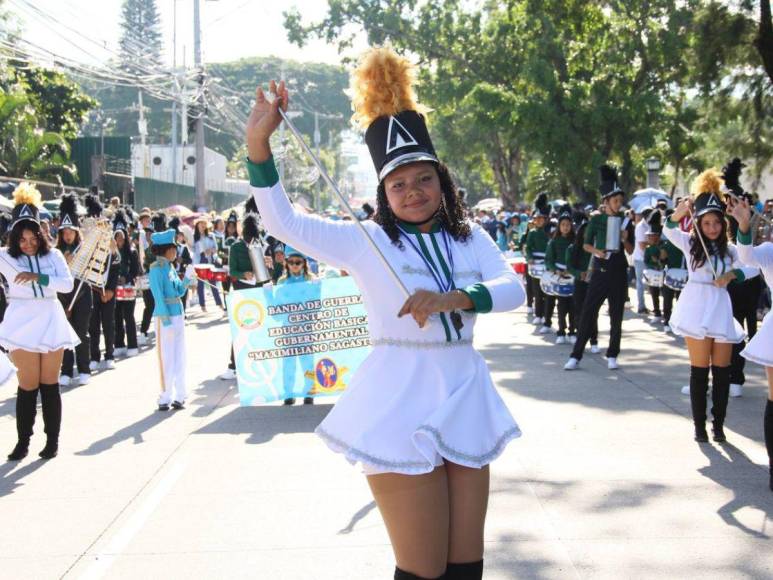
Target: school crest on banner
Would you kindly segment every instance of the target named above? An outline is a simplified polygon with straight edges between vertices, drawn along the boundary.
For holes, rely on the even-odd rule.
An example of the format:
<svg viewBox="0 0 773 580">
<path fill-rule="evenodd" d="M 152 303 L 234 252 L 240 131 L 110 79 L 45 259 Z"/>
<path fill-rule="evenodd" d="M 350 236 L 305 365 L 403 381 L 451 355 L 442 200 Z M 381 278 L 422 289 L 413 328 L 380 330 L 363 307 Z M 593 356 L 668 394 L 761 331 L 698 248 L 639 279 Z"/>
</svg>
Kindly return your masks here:
<svg viewBox="0 0 773 580">
<path fill-rule="evenodd" d="M 255 405 L 295 397 L 341 395 L 353 374 L 370 351 L 370 339 L 367 326 L 367 317 L 359 290 L 351 277 L 343 277 L 230 292 L 227 300 L 241 406 Z"/>
</svg>

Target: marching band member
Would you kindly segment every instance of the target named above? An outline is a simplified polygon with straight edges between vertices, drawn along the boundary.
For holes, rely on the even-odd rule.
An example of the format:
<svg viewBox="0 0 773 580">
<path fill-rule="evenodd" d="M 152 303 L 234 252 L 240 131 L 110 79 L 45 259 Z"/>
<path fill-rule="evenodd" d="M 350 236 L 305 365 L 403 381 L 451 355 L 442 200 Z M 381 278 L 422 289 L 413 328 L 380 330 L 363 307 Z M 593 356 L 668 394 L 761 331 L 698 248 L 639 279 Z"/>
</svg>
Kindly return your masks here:
<svg viewBox="0 0 773 580">
<path fill-rule="evenodd" d="M 179 277 L 182 279 L 188 270 L 188 266 L 193 264 L 193 259 L 187 243 L 185 232 L 180 229 L 180 218 L 176 216 L 169 220 L 168 228 L 175 230 L 175 241 L 177 248 L 177 257 L 174 262 L 174 268 L 177 272 Z M 184 314 L 186 312 L 189 292 L 190 288 L 188 289 L 181 299 Z"/>
<path fill-rule="evenodd" d="M 661 238 L 660 245 L 660 254 L 661 260 L 665 262 L 666 273 L 670 270 L 686 270 L 686 262 L 684 254 L 672 243 L 667 239 Z M 679 298 L 681 291 L 674 289 L 665 284 L 661 290 L 663 298 L 663 310 L 664 332 L 671 332 L 670 322 L 672 314 L 674 301 Z M 668 209 L 665 214 L 667 220 L 673 213 L 674 209 Z"/>
<path fill-rule="evenodd" d="M 534 299 L 534 312 L 535 316 L 532 322 L 540 327 L 539 334 L 546 334 L 551 332 L 552 316 L 555 302 L 542 291 L 540 284 L 540 277 L 531 274 L 535 268 L 544 267 L 545 254 L 549 240 L 549 225 L 550 209 L 546 193 L 540 193 L 535 200 L 533 215 L 534 228 L 527 233 L 525 251 L 528 264 L 528 279 Z"/>
<path fill-rule="evenodd" d="M 189 283 L 189 276 L 184 277 L 181 281 L 173 265 L 177 255 L 177 247 L 175 243 L 175 230 L 169 229 L 163 232 L 156 232 L 151 235 L 152 250 L 157 259 L 151 264 L 149 272 L 151 289 L 154 299 L 155 308 L 153 313 L 156 319 L 156 346 L 159 358 L 161 385 L 161 391 L 158 401 L 158 411 L 168 411 L 170 406 L 176 410 L 183 409 L 187 395 L 186 384 L 186 357 L 184 327 L 184 313 L 180 299 L 186 294 Z M 188 266 L 188 274 L 193 267 Z"/>
<path fill-rule="evenodd" d="M 117 286 L 133 289 L 140 272 L 139 258 L 128 237 L 127 224 L 124 211 L 120 209 L 115 212 L 113 217 L 114 239 L 119 257 Z M 138 355 L 137 327 L 135 319 L 136 297 L 130 300 L 126 299 L 116 300 L 115 307 L 115 354 L 131 357 Z"/>
<path fill-rule="evenodd" d="M 229 274 L 231 281 L 231 288 L 235 291 L 260 287 L 269 282 L 257 280 L 250 254 L 250 246 L 258 240 L 260 235 L 259 230 L 257 208 L 253 198 L 249 198 L 245 205 L 245 213 L 243 218 L 241 239 L 237 240 L 229 246 L 229 254 L 228 258 Z M 218 377 L 223 380 L 231 380 L 236 378 L 236 368 L 233 345 L 231 347 L 230 360 L 227 371 Z M 261 257 L 270 271 L 270 257 Z"/>
<path fill-rule="evenodd" d="M 742 352 L 742 356 L 749 360 L 765 367 L 768 385 L 768 395 L 764 415 L 764 435 L 769 461 L 769 487 L 773 492 L 773 313 L 767 312 L 759 331 Z M 740 260 L 745 264 L 760 269 L 768 286 L 773 289 L 773 243 L 766 242 L 754 247 L 752 243 L 753 234 L 750 223 L 751 217 L 749 203 L 743 199 L 739 202 L 731 202 L 731 214 L 738 223 L 738 252 Z"/>
<path fill-rule="evenodd" d="M 310 272 L 306 256 L 297 250 L 286 246 L 285 249 L 285 273 L 277 280 L 277 285 L 300 283 L 314 280 L 315 276 Z M 283 405 L 293 405 L 296 400 L 293 396 L 284 398 Z M 314 398 L 306 396 L 303 401 L 303 405 L 314 405 Z"/>
<path fill-rule="evenodd" d="M 665 232 L 666 237 L 682 251 L 687 261 L 689 279 L 674 310 L 670 325 L 674 333 L 684 337 L 688 348 L 691 366 L 689 387 L 696 442 L 707 442 L 706 419 L 709 367 L 712 375 L 712 393 L 713 439 L 718 442 L 727 441 L 723 429 L 728 404 L 730 377 L 729 368 L 733 344 L 741 342 L 746 334 L 733 316 L 731 303 L 726 287 L 733 280 L 743 281 L 749 273 L 741 267 L 735 246 L 728 242 L 725 208 L 720 199 L 721 178 L 715 170 L 709 169 L 700 174 L 692 185 L 694 199 L 684 198 L 670 217 Z M 691 234 L 681 231 L 678 224 L 684 217 L 693 214 Z"/>
<path fill-rule="evenodd" d="M 645 304 L 644 291 L 645 284 L 643 278 L 643 273 L 645 266 L 644 259 L 644 255 L 647 245 L 647 234 L 649 230 L 648 219 L 652 212 L 652 208 L 640 208 L 641 211 L 635 212 L 635 218 L 639 220 L 635 222 L 634 233 L 634 247 L 632 255 L 635 275 L 635 284 L 637 295 L 638 306 L 637 313 L 646 315 L 648 311 Z"/>
<path fill-rule="evenodd" d="M 167 217 L 163 212 L 159 212 L 148 219 L 141 216 L 141 223 L 144 223 L 143 230 L 145 237 L 144 253 L 138 257 L 142 260 L 143 271 L 149 276 L 149 270 L 150 266 L 155 260 L 151 247 L 150 238 L 153 232 L 164 232 L 167 228 Z M 153 296 L 148 284 L 147 288 L 143 289 L 142 293 L 143 301 L 143 312 L 138 339 L 138 345 L 143 346 L 147 345 L 150 340 L 149 335 L 152 317 L 155 306 L 153 300 Z"/>
<path fill-rule="evenodd" d="M 555 273 L 568 273 L 565 259 L 567 250 L 574 240 L 574 234 L 572 218 L 572 211 L 570 205 L 564 205 L 559 212 L 557 227 L 553 233 L 546 249 L 545 261 L 546 269 Z M 566 335 L 568 318 L 568 331 L 570 338 L 575 336 L 575 322 L 572 301 L 572 296 L 559 296 L 553 300 L 557 303 L 558 317 L 558 329 L 555 344 L 565 344 L 567 340 Z"/>
<path fill-rule="evenodd" d="M 628 266 L 625 254 L 633 251 L 632 241 L 634 237 L 632 224 L 623 220 L 622 207 L 625 194 L 619 186 L 616 168 L 603 164 L 600 169 L 602 201 L 602 212 L 591 216 L 584 235 L 584 249 L 594 256 L 590 282 L 585 301 L 577 337 L 571 356 L 564 367 L 565 371 L 578 368 L 585 346 L 597 324 L 598 313 L 604 300 L 608 300 L 610 320 L 610 339 L 606 354 L 609 370 L 619 369 L 617 360 L 622 336 L 622 325 L 627 289 L 627 274 Z M 607 243 L 615 243 L 615 247 L 607 247 Z"/>
<path fill-rule="evenodd" d="M 91 313 L 89 330 L 90 340 L 90 370 L 97 370 L 100 365 L 100 336 L 104 337 L 105 347 L 104 360 L 101 366 L 104 369 L 115 369 L 114 356 L 115 330 L 115 291 L 117 286 L 120 255 L 116 252 L 113 244 L 111 248 L 111 256 L 106 264 L 105 281 L 104 287 L 91 286 L 93 307 Z M 86 194 L 85 201 L 88 217 L 101 218 L 103 209 L 98 197 L 91 194 Z"/>
<path fill-rule="evenodd" d="M 282 121 L 277 108 L 287 108 L 289 94 L 283 82 L 270 88 L 277 98 L 270 104 L 260 88 L 247 125 L 248 162 L 253 194 L 268 232 L 306 253 L 349 272 L 359 285 L 369 317 L 370 336 L 374 347 L 345 392 L 316 431 L 330 447 L 353 463 L 362 462 L 377 504 L 386 524 L 397 561 L 396 578 L 480 579 L 483 572 L 483 531 L 489 487 L 488 465 L 520 431 L 494 387 L 485 362 L 471 345 L 476 313 L 511 310 L 524 303 L 524 289 L 489 235 L 479 226 L 468 221 L 447 168 L 437 158 L 424 121 L 412 94 L 410 64 L 386 47 L 368 50 L 353 77 L 355 116 L 367 129 L 365 137 L 379 178 L 376 220 L 361 223 L 412 294 L 407 301 L 363 238 L 358 225 L 350 221 L 330 221 L 293 209 L 281 184 L 271 154 L 269 138 Z M 439 291 L 424 290 L 433 281 Z"/>
<path fill-rule="evenodd" d="M 0 346 L 9 351 L 17 372 L 19 383 L 16 402 L 16 422 L 18 442 L 7 458 L 12 461 L 22 460 L 27 454 L 35 420 L 38 393 L 40 391 L 46 444 L 39 456 L 45 460 L 57 456 L 62 413 L 62 404 L 58 380 L 64 349 L 74 348 L 78 343 L 77 335 L 69 323 L 57 296 L 58 291 L 65 293 L 72 290 L 73 280 L 65 259 L 59 250 L 50 247 L 41 229 L 39 219 L 40 193 L 31 185 L 22 182 L 14 192 L 14 206 L 7 248 L 0 248 L 0 271 L 7 280 L 9 288 L 9 304 L 0 328 Z"/>
<path fill-rule="evenodd" d="M 233 209 L 229 214 L 225 224 L 225 228 L 223 244 L 221 255 L 221 259 L 224 267 L 229 267 L 230 251 L 231 246 L 239 240 L 238 227 L 238 215 Z M 225 293 L 230 292 L 232 281 L 230 276 L 223 283 L 223 289 Z"/>
<path fill-rule="evenodd" d="M 59 299 L 66 313 L 70 323 L 80 342 L 74 350 L 68 349 L 64 351 L 61 372 L 59 380 L 61 386 L 67 386 L 76 379 L 82 386 L 90 381 L 90 348 L 89 325 L 92 307 L 92 293 L 88 285 L 76 283 L 72 291 L 58 294 Z M 63 255 L 69 266 L 82 240 L 80 230 L 79 217 L 77 213 L 77 194 L 62 194 L 59 208 L 60 222 L 57 241 L 57 248 Z M 77 375 L 74 374 L 74 364 L 77 368 Z"/>
<path fill-rule="evenodd" d="M 194 226 L 194 235 L 193 258 L 195 265 L 204 264 L 213 264 L 217 253 L 217 244 L 214 237 L 209 230 L 209 225 L 206 217 L 202 216 L 195 221 Z M 197 293 L 200 307 L 203 312 L 206 312 L 205 297 L 205 285 L 203 281 L 199 280 L 197 286 Z M 224 309 L 225 307 L 221 300 L 220 294 L 216 286 L 210 286 L 216 305 Z"/>
<path fill-rule="evenodd" d="M 526 312 L 528 316 L 534 314 L 534 297 L 533 290 L 528 272 L 528 262 L 527 264 L 527 272 L 525 278 L 526 304 Z M 526 229 L 521 236 L 518 245 L 518 251 L 520 251 L 522 256 L 526 257 L 526 241 L 528 237 L 528 233 L 532 230 L 534 226 L 533 217 L 528 217 L 527 220 Z M 531 321 L 536 324 L 536 319 Z"/>
<path fill-rule="evenodd" d="M 662 214 L 658 211 L 650 211 L 646 219 L 647 230 L 646 233 L 646 248 L 642 255 L 642 260 L 644 268 L 661 272 L 664 270 L 664 262 L 662 254 L 666 252 L 661 243 L 660 237 L 662 233 Z M 648 285 L 653 304 L 653 314 L 659 322 L 663 316 L 660 306 L 661 291 L 663 286 Z"/>
<path fill-rule="evenodd" d="M 584 249 L 584 237 L 588 222 L 587 218 L 583 213 L 573 242 L 567 249 L 565 260 L 568 272 L 574 277 L 575 284 L 572 298 L 573 304 L 575 325 L 578 325 L 582 318 L 585 301 L 589 284 L 591 254 Z M 598 326 L 596 317 L 592 322 L 589 338 L 591 353 L 596 354 L 600 352 L 598 345 Z M 576 335 L 572 341 L 576 342 Z"/>
</svg>

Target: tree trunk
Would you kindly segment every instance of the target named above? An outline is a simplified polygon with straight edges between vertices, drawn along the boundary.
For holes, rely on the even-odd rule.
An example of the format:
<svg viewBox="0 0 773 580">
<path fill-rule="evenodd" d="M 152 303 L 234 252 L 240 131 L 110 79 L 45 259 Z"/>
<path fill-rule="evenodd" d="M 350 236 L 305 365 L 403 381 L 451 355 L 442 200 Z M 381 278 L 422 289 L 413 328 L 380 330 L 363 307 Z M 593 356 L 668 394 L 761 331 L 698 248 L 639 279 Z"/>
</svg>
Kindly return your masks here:
<svg viewBox="0 0 773 580">
<path fill-rule="evenodd" d="M 761 58 L 765 70 L 770 80 L 773 82 L 773 18 L 771 12 L 771 4 L 770 0 L 760 0 L 760 24 L 758 34 L 755 40 L 755 44 Z"/>
</svg>

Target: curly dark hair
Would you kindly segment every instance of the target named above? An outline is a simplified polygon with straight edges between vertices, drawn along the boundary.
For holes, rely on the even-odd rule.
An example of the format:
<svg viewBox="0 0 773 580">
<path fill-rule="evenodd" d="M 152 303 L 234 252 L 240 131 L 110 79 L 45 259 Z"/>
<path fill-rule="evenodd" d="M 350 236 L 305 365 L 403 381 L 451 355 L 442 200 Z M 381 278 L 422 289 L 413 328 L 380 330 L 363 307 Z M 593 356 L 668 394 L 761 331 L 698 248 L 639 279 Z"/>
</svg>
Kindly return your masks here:
<svg viewBox="0 0 773 580">
<path fill-rule="evenodd" d="M 705 264 L 707 257 L 704 251 L 702 242 L 698 239 L 698 229 L 703 218 L 708 214 L 696 218 L 693 224 L 690 237 L 690 258 L 693 269 L 697 269 L 701 267 Z M 722 230 L 716 241 L 710 241 L 704 237 L 704 240 L 709 248 L 709 251 L 714 254 L 712 250 L 716 250 L 720 260 L 723 260 L 727 254 L 728 236 L 728 225 L 726 220 L 723 215 L 720 215 L 720 222 L 722 226 Z"/>
<path fill-rule="evenodd" d="M 20 247 L 21 238 L 24 231 L 30 231 L 36 236 L 38 243 L 37 256 L 43 256 L 48 254 L 51 248 L 49 241 L 43 233 L 39 224 L 29 221 L 24 221 L 11 228 L 8 238 L 8 254 L 14 258 L 20 257 L 23 253 Z"/>
<path fill-rule="evenodd" d="M 440 206 L 436 214 L 440 224 L 451 236 L 454 240 L 465 242 L 471 236 L 471 228 L 465 217 L 465 206 L 458 193 L 457 188 L 446 165 L 442 163 L 435 164 L 443 195 Z M 397 220 L 388 202 L 383 179 L 377 189 L 377 208 L 373 220 L 382 227 L 394 245 L 403 250 L 404 246 L 400 239 L 400 231 L 397 224 Z"/>
</svg>

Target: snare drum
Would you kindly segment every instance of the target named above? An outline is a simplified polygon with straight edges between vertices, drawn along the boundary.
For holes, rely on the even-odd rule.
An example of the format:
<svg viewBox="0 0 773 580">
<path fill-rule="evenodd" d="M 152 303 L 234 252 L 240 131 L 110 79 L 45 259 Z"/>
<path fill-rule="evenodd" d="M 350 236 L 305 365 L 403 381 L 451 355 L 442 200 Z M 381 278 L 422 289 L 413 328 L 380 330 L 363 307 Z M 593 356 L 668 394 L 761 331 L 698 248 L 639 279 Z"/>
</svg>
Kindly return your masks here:
<svg viewBox="0 0 773 580">
<path fill-rule="evenodd" d="M 659 288 L 663 286 L 665 274 L 662 270 L 648 269 L 644 269 L 643 274 L 643 280 L 646 285 L 651 287 L 655 287 Z"/>
<path fill-rule="evenodd" d="M 226 282 L 229 278 L 227 269 L 222 268 L 213 268 L 212 273 L 211 280 L 213 283 L 222 282 Z"/>
<path fill-rule="evenodd" d="M 664 282 L 665 286 L 675 291 L 681 291 L 684 287 L 688 279 L 689 274 L 687 269 L 677 268 L 668 268 L 665 272 Z"/>
<path fill-rule="evenodd" d="M 136 287 L 137 291 L 149 290 L 150 288 L 148 275 L 144 275 L 136 278 Z"/>
<path fill-rule="evenodd" d="M 129 285 L 123 286 L 117 286 L 115 291 L 116 301 L 131 301 L 136 300 L 136 291 L 134 287 Z"/>
<path fill-rule="evenodd" d="M 543 292 L 548 295 L 558 297 L 568 297 L 573 295 L 574 289 L 574 277 L 561 273 L 545 272 L 540 280 L 540 286 Z"/>
<path fill-rule="evenodd" d="M 537 262 L 533 264 L 528 264 L 528 274 L 534 278 L 541 279 L 545 271 L 545 266 L 544 262 Z"/>
<path fill-rule="evenodd" d="M 194 266 L 194 268 L 197 278 L 204 281 L 209 281 L 212 279 L 214 267 L 210 264 L 199 264 Z"/>
</svg>

